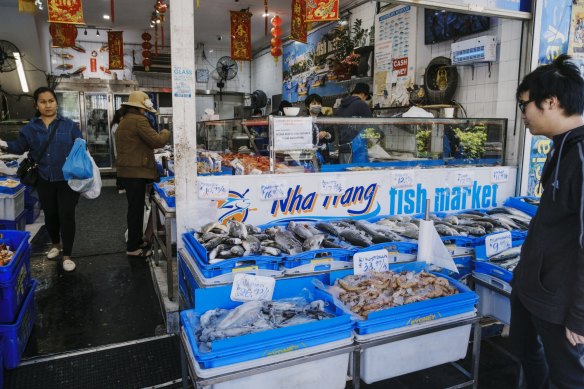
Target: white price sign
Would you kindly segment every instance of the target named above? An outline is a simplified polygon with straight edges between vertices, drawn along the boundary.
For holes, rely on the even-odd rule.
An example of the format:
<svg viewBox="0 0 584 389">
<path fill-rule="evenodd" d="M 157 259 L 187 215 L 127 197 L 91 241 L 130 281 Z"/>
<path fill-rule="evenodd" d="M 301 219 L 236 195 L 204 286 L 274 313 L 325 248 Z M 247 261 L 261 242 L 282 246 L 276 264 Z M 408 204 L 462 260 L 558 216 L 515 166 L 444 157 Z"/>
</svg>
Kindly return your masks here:
<svg viewBox="0 0 584 389">
<path fill-rule="evenodd" d="M 323 178 L 320 182 L 320 194 L 327 195 L 341 195 L 345 192 L 346 186 L 346 180 L 343 178 Z"/>
<path fill-rule="evenodd" d="M 487 236 L 485 240 L 486 250 L 486 254 L 488 258 L 502 252 L 512 247 L 512 237 L 510 231 L 504 232 Z"/>
<path fill-rule="evenodd" d="M 282 117 L 282 118 L 273 118 L 274 144 L 274 151 L 281 151 L 296 150 L 313 149 L 313 125 L 311 117 Z"/>
<path fill-rule="evenodd" d="M 274 292 L 275 284 L 275 279 L 271 277 L 260 276 L 256 276 L 248 274 L 240 274 L 235 274 L 230 296 L 231 300 L 244 302 L 251 301 L 267 301 L 271 300 Z"/>
<path fill-rule="evenodd" d="M 229 187 L 227 182 L 223 181 L 212 181 L 202 180 L 198 182 L 198 194 L 200 199 L 207 199 L 220 200 L 227 199 L 229 194 Z"/>
<path fill-rule="evenodd" d="M 361 252 L 355 253 L 353 261 L 354 263 L 354 274 L 359 275 L 366 274 L 373 271 L 380 272 L 384 271 L 388 271 L 389 267 L 389 255 L 387 250 L 382 249 L 373 251 Z"/>
<path fill-rule="evenodd" d="M 509 181 L 510 172 L 508 167 L 499 167 L 491 170 L 491 182 L 494 183 L 504 183 Z"/>
<path fill-rule="evenodd" d="M 472 186 L 475 179 L 475 176 L 473 172 L 467 171 L 461 171 L 459 172 L 455 172 L 454 175 L 454 185 L 456 186 L 465 187 Z"/>
<path fill-rule="evenodd" d="M 270 201 L 276 200 L 285 199 L 287 194 L 286 188 L 286 184 L 282 182 L 273 182 L 271 183 L 264 183 L 260 185 L 260 199 L 263 200 L 272 200 Z"/>
<path fill-rule="evenodd" d="M 393 173 L 392 182 L 392 186 L 396 188 L 404 188 L 411 187 L 414 185 L 415 181 L 415 176 L 413 172 L 395 172 Z"/>
</svg>

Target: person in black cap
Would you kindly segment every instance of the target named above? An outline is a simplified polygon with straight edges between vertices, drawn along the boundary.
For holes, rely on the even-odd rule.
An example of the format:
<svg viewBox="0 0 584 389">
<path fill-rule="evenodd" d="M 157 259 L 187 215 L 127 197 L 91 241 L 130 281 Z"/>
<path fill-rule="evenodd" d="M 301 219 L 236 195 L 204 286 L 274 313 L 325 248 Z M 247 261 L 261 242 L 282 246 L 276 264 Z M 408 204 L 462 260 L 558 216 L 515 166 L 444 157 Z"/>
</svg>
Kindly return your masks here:
<svg viewBox="0 0 584 389">
<path fill-rule="evenodd" d="M 363 147 L 362 140 L 357 139 L 360 131 L 359 127 L 352 125 L 341 126 L 339 133 L 339 163 L 344 164 L 354 162 L 368 162 L 366 147 Z M 357 83 L 350 95 L 342 99 L 341 105 L 337 111 L 337 116 L 342 117 L 364 117 L 368 118 L 372 117 L 372 113 L 366 101 L 371 99 L 371 95 L 369 85 L 364 83 Z"/>
</svg>

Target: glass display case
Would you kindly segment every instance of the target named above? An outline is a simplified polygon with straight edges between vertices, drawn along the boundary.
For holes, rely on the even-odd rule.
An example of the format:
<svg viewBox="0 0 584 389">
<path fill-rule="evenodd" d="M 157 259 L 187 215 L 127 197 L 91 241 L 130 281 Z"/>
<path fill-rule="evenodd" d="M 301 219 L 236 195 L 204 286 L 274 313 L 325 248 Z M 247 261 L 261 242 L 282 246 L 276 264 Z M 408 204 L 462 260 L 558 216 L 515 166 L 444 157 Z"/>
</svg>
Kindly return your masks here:
<svg viewBox="0 0 584 389">
<path fill-rule="evenodd" d="M 279 173 L 302 170 L 306 172 L 329 171 L 356 171 L 361 170 L 445 167 L 466 165 L 489 166 L 504 164 L 507 119 L 491 118 L 352 118 L 320 117 L 312 120 L 312 144 L 298 149 L 270 153 L 273 142 L 275 122 L 291 118 L 272 117 L 249 120 L 238 119 L 198 122 L 197 140 L 199 149 L 214 152 L 230 164 L 235 159 L 267 160 L 271 165 L 267 172 Z M 250 174 L 254 169 L 239 169 L 238 174 Z M 222 163 L 224 173 L 226 164 Z"/>
</svg>

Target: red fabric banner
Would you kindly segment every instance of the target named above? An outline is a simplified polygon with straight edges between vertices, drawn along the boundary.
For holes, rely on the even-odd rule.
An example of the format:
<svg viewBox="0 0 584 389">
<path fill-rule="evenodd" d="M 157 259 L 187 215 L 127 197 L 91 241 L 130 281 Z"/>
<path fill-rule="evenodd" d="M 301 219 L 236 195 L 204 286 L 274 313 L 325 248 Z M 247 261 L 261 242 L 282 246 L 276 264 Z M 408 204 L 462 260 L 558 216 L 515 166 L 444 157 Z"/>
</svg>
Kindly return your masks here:
<svg viewBox="0 0 584 389">
<path fill-rule="evenodd" d="M 292 5 L 291 28 L 291 32 L 290 39 L 303 43 L 307 43 L 307 25 L 305 20 L 306 18 L 306 0 L 293 0 Z"/>
<path fill-rule="evenodd" d="M 306 0 L 306 22 L 316 22 L 331 21 L 335 21 L 339 19 L 339 0 Z"/>
<path fill-rule="evenodd" d="M 77 29 L 74 25 L 68 24 L 57 24 L 51 23 L 49 26 L 49 31 L 52 38 L 52 47 L 74 47 L 77 34 Z"/>
<path fill-rule="evenodd" d="M 251 61 L 251 13 L 245 11 L 241 12 L 235 11 L 230 11 L 231 17 L 231 57 L 235 60 Z"/>
<path fill-rule="evenodd" d="M 90 58 L 90 72 L 94 73 L 97 72 L 97 62 L 96 58 Z"/>
<path fill-rule="evenodd" d="M 108 37 L 109 59 L 109 70 L 124 70 L 124 62 L 123 58 L 124 54 L 123 43 L 123 31 L 108 31 Z"/>
<path fill-rule="evenodd" d="M 48 22 L 53 23 L 85 24 L 83 16 L 82 4 L 82 0 L 47 0 L 48 10 Z"/>
</svg>

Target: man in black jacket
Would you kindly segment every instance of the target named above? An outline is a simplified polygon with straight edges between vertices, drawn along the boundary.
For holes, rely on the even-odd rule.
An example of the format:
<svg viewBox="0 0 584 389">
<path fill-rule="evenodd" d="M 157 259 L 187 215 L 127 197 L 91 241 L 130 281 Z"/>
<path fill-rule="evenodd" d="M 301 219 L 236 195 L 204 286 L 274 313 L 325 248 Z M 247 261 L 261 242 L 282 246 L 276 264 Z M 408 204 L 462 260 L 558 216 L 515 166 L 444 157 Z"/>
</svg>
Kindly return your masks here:
<svg viewBox="0 0 584 389">
<path fill-rule="evenodd" d="M 578 68 L 567 55 L 561 55 L 552 64 L 541 66 L 525 77 L 517 89 L 516 97 L 525 125 L 533 135 L 542 135 L 552 139 L 554 145 L 548 156 L 541 178 L 543 190 L 538 210 L 531 222 L 527 237 L 522 247 L 521 258 L 513 276 L 511 302 L 511 337 L 514 349 L 522 364 L 527 388 L 548 388 L 552 385 L 558 388 L 584 389 L 584 182 L 584 82 Z"/>
<path fill-rule="evenodd" d="M 371 99 L 371 95 L 369 85 L 364 83 L 357 83 L 350 95 L 343 98 L 340 106 L 337 111 L 337 116 L 342 117 L 359 117 L 372 118 L 372 113 L 366 101 Z M 359 126 L 351 125 L 345 125 L 340 127 L 339 132 L 339 162 L 342 164 L 350 163 L 354 160 L 359 160 L 354 154 L 361 152 L 366 152 L 366 149 L 356 150 L 352 142 L 359 133 L 360 129 Z"/>
</svg>

